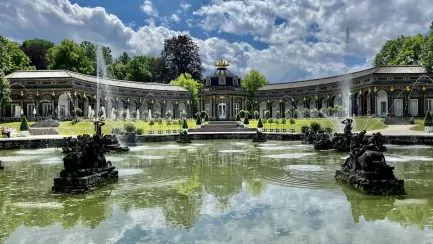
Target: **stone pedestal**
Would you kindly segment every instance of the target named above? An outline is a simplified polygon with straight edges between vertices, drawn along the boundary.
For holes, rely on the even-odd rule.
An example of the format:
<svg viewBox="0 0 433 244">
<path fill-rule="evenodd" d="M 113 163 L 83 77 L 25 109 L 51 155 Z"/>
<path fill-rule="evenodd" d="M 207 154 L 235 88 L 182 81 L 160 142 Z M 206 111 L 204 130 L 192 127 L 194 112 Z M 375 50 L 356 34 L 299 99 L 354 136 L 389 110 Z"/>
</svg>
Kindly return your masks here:
<svg viewBox="0 0 433 244">
<path fill-rule="evenodd" d="M 73 172 L 67 172 L 63 170 L 60 173 L 60 177 L 54 179 L 54 184 L 51 191 L 55 194 L 70 193 L 83 193 L 93 189 L 105 183 L 115 181 L 118 179 L 118 171 L 113 167 L 106 167 L 108 168 L 88 169 L 83 169 Z"/>
<path fill-rule="evenodd" d="M 266 142 L 267 140 L 266 135 L 259 131 L 256 134 L 255 139 L 254 137 L 253 142 Z"/>
<path fill-rule="evenodd" d="M 351 171 L 337 170 L 335 177 L 338 182 L 346 183 L 359 190 L 363 193 L 369 195 L 387 195 L 385 196 L 394 195 L 405 195 L 406 193 L 404 187 L 404 180 L 399 180 L 394 177 L 384 178 L 380 175 L 376 173 L 371 172 L 357 171 Z"/>
</svg>

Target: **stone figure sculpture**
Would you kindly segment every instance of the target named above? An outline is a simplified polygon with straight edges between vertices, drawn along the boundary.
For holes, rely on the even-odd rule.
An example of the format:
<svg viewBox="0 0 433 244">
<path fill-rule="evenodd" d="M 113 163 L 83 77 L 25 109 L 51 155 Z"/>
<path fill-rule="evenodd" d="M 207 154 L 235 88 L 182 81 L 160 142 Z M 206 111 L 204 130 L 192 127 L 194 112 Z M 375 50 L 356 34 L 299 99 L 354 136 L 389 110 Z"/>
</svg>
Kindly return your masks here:
<svg viewBox="0 0 433 244">
<path fill-rule="evenodd" d="M 350 151 L 349 156 L 341 166 L 341 169 L 337 170 L 335 177 L 337 181 L 346 183 L 366 194 L 375 195 L 402 195 L 406 194 L 404 187 L 404 181 L 396 178 L 393 173 L 394 167 L 387 164 L 384 156 L 381 152 L 383 144 L 380 144 L 380 134 L 375 134 L 374 139 L 366 140 L 365 137 L 365 131 L 362 132 L 353 137 L 350 146 Z"/>
<path fill-rule="evenodd" d="M 104 155 L 105 149 L 107 142 L 111 137 L 106 137 L 101 135 L 101 127 L 104 123 L 97 123 L 95 127 L 96 132 L 93 136 L 87 135 L 77 136 L 77 138 L 67 138 L 66 140 L 73 146 L 63 151 L 67 151 L 67 155 L 63 158 L 64 168 L 60 173 L 60 177 L 54 179 L 54 185 L 52 188 L 52 193 L 67 193 L 84 192 L 90 190 L 98 185 L 118 178 L 118 172 L 112 165 L 110 161 L 107 161 Z"/>
</svg>

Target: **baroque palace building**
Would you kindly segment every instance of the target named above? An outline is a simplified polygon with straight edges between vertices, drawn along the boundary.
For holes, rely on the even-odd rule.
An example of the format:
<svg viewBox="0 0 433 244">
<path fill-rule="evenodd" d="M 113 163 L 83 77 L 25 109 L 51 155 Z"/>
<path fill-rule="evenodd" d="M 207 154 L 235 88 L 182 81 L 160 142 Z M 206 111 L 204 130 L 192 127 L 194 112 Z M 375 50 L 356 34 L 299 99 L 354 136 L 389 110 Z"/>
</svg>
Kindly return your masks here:
<svg viewBox="0 0 433 244">
<path fill-rule="evenodd" d="M 271 117 L 288 117 L 297 111 L 327 108 L 341 106 L 343 98 L 342 89 L 345 83 L 350 82 L 350 90 L 347 95 L 351 101 L 350 113 L 359 116 L 424 116 L 427 110 L 433 111 L 433 75 L 420 66 L 384 66 L 336 76 L 300 81 L 269 84 L 259 89 L 252 101 L 247 100 L 247 93 L 241 86 L 242 80 L 227 69 L 229 63 L 222 59 L 215 63 L 216 68 L 215 72 L 201 81 L 203 86 L 199 92 L 199 111 L 206 111 L 211 120 L 234 120 L 238 112 L 249 107 L 259 112 L 263 118 L 265 111 L 270 111 Z M 96 106 L 98 97 L 109 119 L 113 109 L 133 112 L 138 110 L 141 118 L 158 114 L 164 118 L 169 112 L 173 118 L 180 118 L 183 111 L 192 117 L 188 91 L 178 86 L 156 83 L 148 83 L 103 79 L 99 79 L 100 95 L 97 96 L 97 78 L 68 71 L 19 71 L 5 76 L 11 82 L 12 96 L 12 103 L 1 110 L 2 119 L 18 119 L 22 113 L 31 118 L 35 117 L 42 118 L 56 114 L 59 119 L 69 118 L 73 108 L 79 108 L 84 112 L 84 116 L 88 115 L 89 105 L 93 110 Z"/>
<path fill-rule="evenodd" d="M 97 96 L 100 100 L 100 106 L 104 106 L 104 110 L 107 118 L 111 118 L 113 109 L 133 112 L 138 110 L 141 118 L 145 118 L 150 115 L 154 118 L 154 115 L 165 116 L 169 110 L 172 118 L 180 118 L 182 112 L 190 111 L 189 104 L 189 92 L 185 89 L 181 87 L 167 84 L 153 83 L 148 83 L 102 79 L 92 76 L 84 75 L 68 71 L 56 71 L 20 71 L 7 75 L 6 78 L 10 81 L 12 93 L 11 97 L 12 101 L 10 105 L 2 109 L 2 118 L 19 118 L 21 114 L 25 114 L 30 118 L 36 117 L 43 118 L 56 114 L 59 119 L 64 119 L 70 117 L 74 108 L 80 108 L 83 112 L 86 118 L 89 112 L 89 105 L 94 111 L 97 103 Z"/>
</svg>

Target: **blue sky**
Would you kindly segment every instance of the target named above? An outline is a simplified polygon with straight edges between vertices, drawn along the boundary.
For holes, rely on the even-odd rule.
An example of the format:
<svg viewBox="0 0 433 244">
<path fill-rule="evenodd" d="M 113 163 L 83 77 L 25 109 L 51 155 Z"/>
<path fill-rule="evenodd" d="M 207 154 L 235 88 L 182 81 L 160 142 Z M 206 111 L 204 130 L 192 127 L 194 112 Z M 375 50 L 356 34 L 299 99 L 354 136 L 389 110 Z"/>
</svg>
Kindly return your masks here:
<svg viewBox="0 0 433 244">
<path fill-rule="evenodd" d="M 285 82 L 339 74 L 371 67 L 372 58 L 386 40 L 401 35 L 410 35 L 426 32 L 433 15 L 431 0 L 419 0 L 416 5 L 410 0 L 393 1 L 389 0 L 376 1 L 334 0 L 323 1 L 317 0 L 173 0 L 42 0 L 35 1 L 20 0 L 0 0 L 0 34 L 17 41 L 33 38 L 44 38 L 57 42 L 66 38 L 72 39 L 78 42 L 88 40 L 111 47 L 115 56 L 126 50 L 130 54 L 160 55 L 163 45 L 163 40 L 179 34 L 186 33 L 192 36 L 199 46 L 206 74 L 214 71 L 213 62 L 222 56 L 231 63 L 230 69 L 241 77 L 251 69 L 258 69 L 272 82 Z M 345 48 L 346 28 L 350 28 L 349 47 Z"/>
</svg>

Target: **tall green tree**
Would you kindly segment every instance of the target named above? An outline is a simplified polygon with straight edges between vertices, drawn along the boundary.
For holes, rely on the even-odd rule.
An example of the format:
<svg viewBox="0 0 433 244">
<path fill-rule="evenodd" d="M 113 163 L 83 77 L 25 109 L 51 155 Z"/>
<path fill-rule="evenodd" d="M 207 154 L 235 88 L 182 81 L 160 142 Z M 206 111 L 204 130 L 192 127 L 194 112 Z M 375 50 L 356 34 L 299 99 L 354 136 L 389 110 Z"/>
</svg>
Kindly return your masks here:
<svg viewBox="0 0 433 244">
<path fill-rule="evenodd" d="M 374 65 L 375 67 L 387 65 L 391 65 L 395 63 L 395 59 L 398 55 L 400 52 L 407 37 L 403 36 L 398 37 L 398 38 L 386 41 L 379 52 L 376 55 L 374 59 Z"/>
<path fill-rule="evenodd" d="M 23 52 L 28 56 L 31 62 L 31 65 L 36 66 L 34 67 L 38 70 L 45 70 L 48 68 L 48 64 L 46 58 L 49 49 L 53 47 L 54 43 L 51 42 L 46 40 L 40 39 L 28 39 L 30 40 L 26 40 L 22 43 L 20 47 Z"/>
<path fill-rule="evenodd" d="M 3 107 L 9 105 L 11 101 L 12 101 L 10 96 L 11 94 L 10 84 L 8 79 L 5 78 L 5 75 L 2 69 L 0 69 L 0 107 Z"/>
<path fill-rule="evenodd" d="M 248 99 L 251 103 L 254 96 L 255 91 L 260 88 L 268 84 L 269 83 L 265 76 L 262 74 L 257 70 L 253 69 L 246 74 L 242 82 L 241 81 L 241 85 L 248 93 Z"/>
<path fill-rule="evenodd" d="M 427 71 L 432 72 L 433 70 L 433 34 L 430 34 L 428 38 L 427 37 L 422 47 L 421 55 L 421 64 L 425 67 Z"/>
<path fill-rule="evenodd" d="M 85 52 L 81 46 L 70 40 L 64 39 L 59 45 L 55 46 L 49 50 L 47 55 L 48 65 L 48 69 L 62 69 L 91 75 L 95 74 L 95 68 L 94 64 L 91 59 L 88 58 Z"/>
<path fill-rule="evenodd" d="M 129 80 L 147 82 L 153 82 L 152 69 L 154 61 L 155 63 L 155 58 L 150 56 L 136 56 L 126 65 L 127 77 L 125 77 Z"/>
<path fill-rule="evenodd" d="M 192 75 L 187 73 L 183 73 L 176 79 L 171 81 L 170 84 L 177 85 L 183 87 L 189 91 L 190 93 L 190 102 L 192 109 L 194 115 L 198 110 L 198 100 L 199 90 L 202 86 L 202 84 L 198 83 L 192 76 Z"/>
<path fill-rule="evenodd" d="M 417 34 L 417 35 L 409 37 L 404 38 L 403 44 L 396 57 L 391 62 L 391 64 L 396 65 L 419 65 L 421 62 L 420 58 L 421 54 L 421 50 L 424 43 L 426 37 L 421 34 Z"/>
<path fill-rule="evenodd" d="M 91 61 L 93 66 L 94 66 L 95 71 L 96 72 L 91 75 L 96 75 L 97 65 L 97 59 L 96 55 L 97 45 L 91 42 L 87 41 L 80 42 L 80 46 L 83 50 L 87 58 Z M 104 58 L 105 63 L 107 66 L 112 64 L 113 60 L 110 47 L 102 46 L 101 48 L 102 50 L 102 54 Z"/>
<path fill-rule="evenodd" d="M 8 74 L 18 70 L 23 70 L 34 69 L 34 67 L 30 65 L 30 59 L 26 55 L 19 47 L 17 43 L 11 41 L 0 35 L 0 69 L 6 74 Z"/>
<path fill-rule="evenodd" d="M 176 79 L 180 74 L 187 73 L 191 74 L 192 78 L 196 80 L 201 80 L 202 78 L 203 67 L 202 67 L 199 48 L 189 35 L 180 35 L 164 40 L 164 47 L 160 58 L 162 63 L 160 73 L 163 83 Z"/>
</svg>

